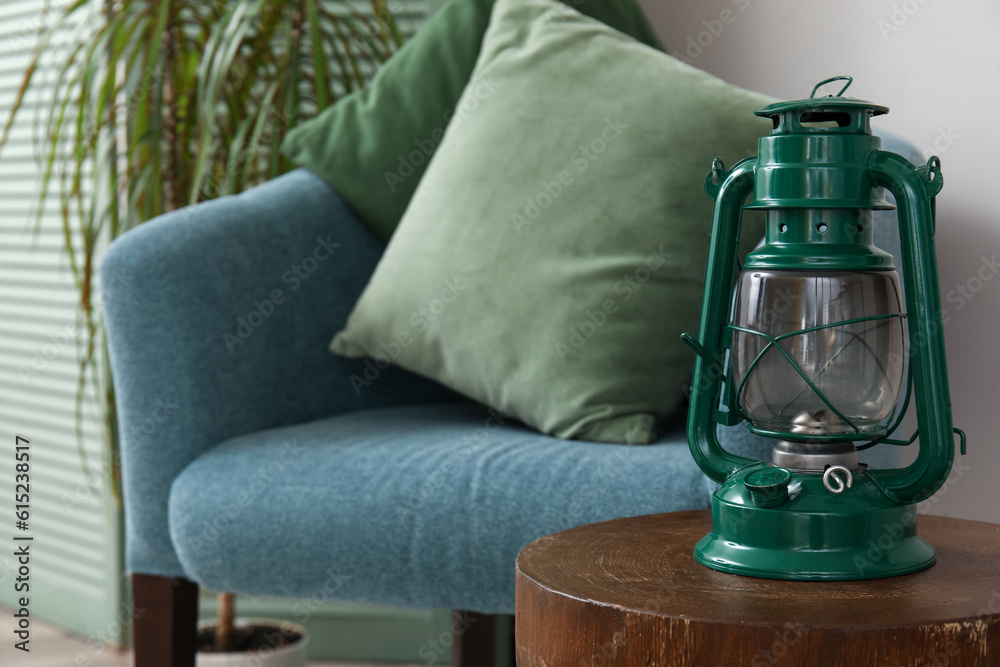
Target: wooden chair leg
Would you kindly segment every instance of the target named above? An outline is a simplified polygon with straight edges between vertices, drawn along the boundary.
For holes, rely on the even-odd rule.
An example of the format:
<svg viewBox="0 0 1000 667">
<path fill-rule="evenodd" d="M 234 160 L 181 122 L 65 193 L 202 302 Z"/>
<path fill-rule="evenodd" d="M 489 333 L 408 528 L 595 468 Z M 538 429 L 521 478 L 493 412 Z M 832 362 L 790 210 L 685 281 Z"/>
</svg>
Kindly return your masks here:
<svg viewBox="0 0 1000 667">
<path fill-rule="evenodd" d="M 497 616 L 472 612 L 456 610 L 453 614 L 453 621 L 452 628 L 453 634 L 452 667 L 499 667 L 496 663 L 496 642 Z"/>
<path fill-rule="evenodd" d="M 133 630 L 134 667 L 194 667 L 196 650 L 196 631 L 198 607 L 198 585 L 186 579 L 139 574 L 132 574 L 132 581 L 134 625 Z"/>
<path fill-rule="evenodd" d="M 453 611 L 453 634 L 452 667 L 514 667 L 514 620 L 513 616 L 497 615 L 489 615 L 466 611 Z"/>
</svg>

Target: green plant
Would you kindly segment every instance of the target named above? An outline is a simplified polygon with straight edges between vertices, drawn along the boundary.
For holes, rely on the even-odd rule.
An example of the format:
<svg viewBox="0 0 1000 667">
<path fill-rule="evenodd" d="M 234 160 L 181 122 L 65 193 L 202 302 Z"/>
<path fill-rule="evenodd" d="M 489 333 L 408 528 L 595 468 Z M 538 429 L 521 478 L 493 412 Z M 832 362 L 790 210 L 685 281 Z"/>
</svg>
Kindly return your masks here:
<svg viewBox="0 0 1000 667">
<path fill-rule="evenodd" d="M 368 12 L 344 2 L 313 0 L 73 0 L 54 12 L 46 0 L 34 50 L 0 140 L 1 152 L 31 87 L 52 86 L 51 98 L 36 110 L 37 148 L 43 174 L 36 225 L 41 223 L 43 207 L 50 189 L 58 191 L 66 254 L 78 291 L 82 333 L 77 402 L 78 439 L 84 469 L 93 480 L 82 446 L 82 408 L 89 386 L 101 412 L 110 467 L 109 482 L 114 500 L 120 504 L 119 440 L 113 387 L 107 362 L 99 301 L 95 292 L 96 263 L 101 246 L 132 227 L 165 212 L 215 196 L 236 193 L 292 167 L 276 150 L 288 130 L 297 122 L 318 113 L 344 95 L 364 85 L 367 75 L 402 44 L 402 35 L 385 0 L 362 0 Z"/>
</svg>

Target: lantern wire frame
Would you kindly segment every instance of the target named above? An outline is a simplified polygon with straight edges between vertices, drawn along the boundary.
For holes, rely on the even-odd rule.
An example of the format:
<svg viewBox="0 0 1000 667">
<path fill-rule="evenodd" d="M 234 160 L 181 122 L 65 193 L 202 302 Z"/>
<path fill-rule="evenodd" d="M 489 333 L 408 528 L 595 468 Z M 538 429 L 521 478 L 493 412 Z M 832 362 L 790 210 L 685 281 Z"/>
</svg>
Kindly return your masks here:
<svg viewBox="0 0 1000 667">
<path fill-rule="evenodd" d="M 817 325 L 774 336 L 763 332 L 735 325 L 731 322 L 727 325 L 730 330 L 737 331 L 762 337 L 768 340 L 767 344 L 762 348 L 749 365 L 737 389 L 736 395 L 737 405 L 746 385 L 757 365 L 771 348 L 778 350 L 785 359 L 822 402 L 845 423 L 854 430 L 854 434 L 825 434 L 818 438 L 813 437 L 808 439 L 821 439 L 825 441 L 838 440 L 855 440 L 859 436 L 863 437 L 861 430 L 833 404 L 808 376 L 801 367 L 779 343 L 784 340 L 797 336 L 817 331 L 867 322 L 903 318 L 903 313 L 888 313 L 844 320 Z M 762 435 L 768 435 L 776 437 L 790 437 L 794 439 L 802 439 L 803 434 L 787 434 L 783 432 L 758 429 L 754 427 L 754 431 Z M 851 341 L 840 348 L 845 349 L 847 345 L 858 340 L 857 334 L 851 334 Z M 752 421 L 748 419 L 748 423 L 752 425 Z M 900 414 L 905 413 L 905 407 Z"/>
<path fill-rule="evenodd" d="M 889 438 L 899 427 L 908 409 L 912 393 L 912 373 L 908 363 L 905 383 L 906 389 L 903 401 L 894 408 L 894 413 L 888 417 L 887 426 L 882 434 L 872 438 L 865 438 L 858 427 L 834 405 L 807 375 L 801 367 L 779 343 L 788 338 L 821 330 L 873 321 L 881 321 L 898 318 L 905 319 L 906 313 L 889 313 L 832 322 L 805 328 L 775 336 L 759 331 L 739 326 L 731 322 L 726 325 L 730 330 L 763 337 L 768 341 L 749 365 L 737 389 L 733 403 L 729 408 L 737 410 L 754 433 L 762 436 L 797 440 L 856 441 L 858 436 L 867 441 L 855 448 L 859 451 L 881 444 L 904 446 L 912 444 L 919 436 L 919 428 L 906 440 L 897 440 Z M 794 434 L 757 428 L 742 409 L 739 400 L 750 377 L 759 361 L 772 348 L 777 349 L 806 384 L 829 409 L 853 429 L 855 433 L 837 434 L 825 434 L 817 437 L 809 434 Z M 966 449 L 966 434 L 960 428 L 954 428 L 954 432 L 960 436 L 960 450 L 964 456 Z M 851 335 L 853 343 L 857 339 L 857 333 Z M 730 372 L 727 382 L 732 381 Z"/>
</svg>

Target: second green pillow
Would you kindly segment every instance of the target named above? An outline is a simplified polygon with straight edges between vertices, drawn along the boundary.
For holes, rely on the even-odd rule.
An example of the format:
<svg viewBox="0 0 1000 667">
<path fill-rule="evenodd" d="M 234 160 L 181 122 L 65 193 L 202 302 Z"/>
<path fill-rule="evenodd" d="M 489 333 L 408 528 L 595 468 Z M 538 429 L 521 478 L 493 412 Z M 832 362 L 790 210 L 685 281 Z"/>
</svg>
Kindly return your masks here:
<svg viewBox="0 0 1000 667">
<path fill-rule="evenodd" d="M 458 104 L 478 58 L 494 0 L 450 0 L 395 54 L 382 66 L 368 86 L 349 96 L 289 133 L 281 149 L 298 166 L 305 166 L 331 184 L 380 238 L 387 241 L 397 226 L 453 115 L 464 115 L 471 100 Z M 578 6 L 585 13 L 652 46 L 660 47 L 659 40 L 635 0 L 566 0 L 568 5 Z M 490 96 L 494 91 L 481 87 L 479 96 Z"/>
</svg>

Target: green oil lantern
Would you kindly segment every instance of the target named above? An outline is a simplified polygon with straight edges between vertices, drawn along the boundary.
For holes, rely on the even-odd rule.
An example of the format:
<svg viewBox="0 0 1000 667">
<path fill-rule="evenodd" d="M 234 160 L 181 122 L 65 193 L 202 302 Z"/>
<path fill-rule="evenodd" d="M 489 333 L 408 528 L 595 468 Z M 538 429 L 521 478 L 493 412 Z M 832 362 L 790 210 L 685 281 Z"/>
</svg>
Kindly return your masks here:
<svg viewBox="0 0 1000 667">
<path fill-rule="evenodd" d="M 927 568 L 935 562 L 934 548 L 918 535 L 916 504 L 932 495 L 946 480 L 953 461 L 955 432 L 965 453 L 965 435 L 952 425 L 935 251 L 935 198 L 943 183 L 937 156 L 918 168 L 900 155 L 881 150 L 881 140 L 871 132 L 871 118 L 888 112 L 887 107 L 843 96 L 852 77 L 833 77 L 817 84 L 808 99 L 775 103 L 755 113 L 772 121 L 772 132 L 759 139 L 758 154 L 727 169 L 717 157 L 704 187 L 716 203 L 698 338 L 685 334 L 683 339 L 696 351 L 688 423 L 688 442 L 697 464 L 721 486 L 712 498 L 712 531 L 695 546 L 695 559 L 709 568 L 766 579 L 845 580 L 895 576 Z M 754 433 L 775 439 L 771 461 L 756 461 L 727 452 L 719 443 L 715 426 L 743 424 Z M 901 238 L 902 286 L 892 256 L 873 245 L 873 211 L 894 208 L 884 198 L 885 189 L 894 194 Z M 902 469 L 872 469 L 859 462 L 858 451 L 875 446 L 914 444 L 920 448 L 915 461 Z M 766 239 L 741 265 L 737 251 L 744 208 L 765 211 Z M 912 399 L 919 427 L 909 439 L 892 439 Z M 847 82 L 836 95 L 816 96 L 819 87 L 834 81 Z"/>
</svg>

